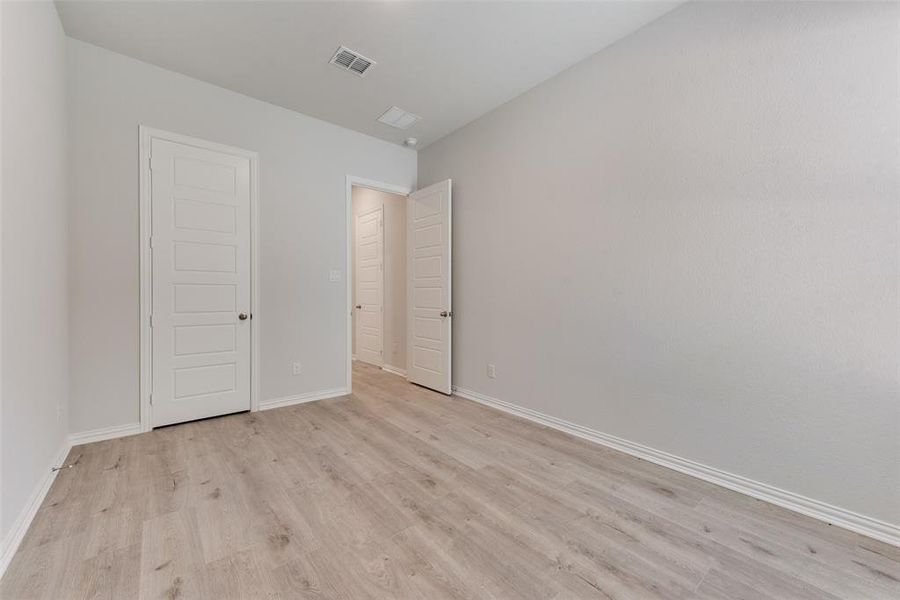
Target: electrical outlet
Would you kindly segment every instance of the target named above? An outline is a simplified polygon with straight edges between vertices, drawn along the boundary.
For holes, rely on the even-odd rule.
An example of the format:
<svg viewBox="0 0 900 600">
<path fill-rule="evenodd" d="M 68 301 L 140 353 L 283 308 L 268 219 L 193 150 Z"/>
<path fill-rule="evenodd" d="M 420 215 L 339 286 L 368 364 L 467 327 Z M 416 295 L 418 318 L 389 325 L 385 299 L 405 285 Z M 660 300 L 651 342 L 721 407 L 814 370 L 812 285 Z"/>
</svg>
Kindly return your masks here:
<svg viewBox="0 0 900 600">
<path fill-rule="evenodd" d="M 300 362 L 293 362 L 292 365 L 292 374 L 296 376 L 296 375 L 300 375 L 302 370 L 302 366 Z"/>
<path fill-rule="evenodd" d="M 496 368 L 494 364 L 487 364 L 487 376 L 490 378 L 496 378 Z"/>
</svg>

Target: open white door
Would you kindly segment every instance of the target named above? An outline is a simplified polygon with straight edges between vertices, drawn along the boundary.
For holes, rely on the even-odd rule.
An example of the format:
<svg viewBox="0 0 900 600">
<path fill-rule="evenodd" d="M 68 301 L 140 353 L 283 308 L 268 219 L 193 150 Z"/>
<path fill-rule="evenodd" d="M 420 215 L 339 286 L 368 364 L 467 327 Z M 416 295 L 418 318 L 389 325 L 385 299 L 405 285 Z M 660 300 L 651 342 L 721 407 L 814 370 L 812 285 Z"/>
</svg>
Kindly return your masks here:
<svg viewBox="0 0 900 600">
<path fill-rule="evenodd" d="M 407 243 L 408 253 L 407 278 L 408 308 L 407 347 L 407 376 L 409 381 L 447 394 L 451 394 L 451 341 L 452 321 L 451 286 L 451 180 L 445 180 L 410 194 L 407 209 Z"/>
</svg>

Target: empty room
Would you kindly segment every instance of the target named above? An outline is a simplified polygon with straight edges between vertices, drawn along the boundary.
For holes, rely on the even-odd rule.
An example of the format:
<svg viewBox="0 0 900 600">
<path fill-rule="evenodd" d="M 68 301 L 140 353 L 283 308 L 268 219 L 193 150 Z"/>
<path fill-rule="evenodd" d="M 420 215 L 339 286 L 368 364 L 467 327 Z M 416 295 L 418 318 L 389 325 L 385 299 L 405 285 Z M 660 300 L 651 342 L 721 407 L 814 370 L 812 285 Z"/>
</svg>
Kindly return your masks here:
<svg viewBox="0 0 900 600">
<path fill-rule="evenodd" d="M 728 599 L 893 600 L 900 598 L 900 2 L 610 0 L 576 1 L 0 0 L 0 600 Z"/>
</svg>

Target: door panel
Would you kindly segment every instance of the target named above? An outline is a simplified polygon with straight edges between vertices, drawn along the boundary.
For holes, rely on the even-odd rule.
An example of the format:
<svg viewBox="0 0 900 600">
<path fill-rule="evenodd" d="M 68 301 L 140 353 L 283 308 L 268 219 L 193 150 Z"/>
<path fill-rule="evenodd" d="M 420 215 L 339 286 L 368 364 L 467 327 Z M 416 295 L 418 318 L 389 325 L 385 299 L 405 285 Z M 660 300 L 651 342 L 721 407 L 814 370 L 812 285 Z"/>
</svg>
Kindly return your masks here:
<svg viewBox="0 0 900 600">
<path fill-rule="evenodd" d="M 356 319 L 356 352 L 358 360 L 378 366 L 383 366 L 383 301 L 384 297 L 383 280 L 384 241 L 383 236 L 383 208 L 379 207 L 356 217 L 356 294 L 357 300 Z"/>
<path fill-rule="evenodd" d="M 174 313 L 191 313 L 236 312 L 236 286 L 232 284 L 200 284 L 196 285 L 186 284 L 175 284 L 173 288 L 174 292 Z"/>
<path fill-rule="evenodd" d="M 183 230 L 191 229 L 224 233 L 235 233 L 236 219 L 236 207 L 192 200 L 184 198 L 176 198 L 174 218 L 176 228 Z"/>
<path fill-rule="evenodd" d="M 409 306 L 408 337 L 408 379 L 413 382 L 447 394 L 451 393 L 451 348 L 452 318 L 451 293 L 451 181 L 447 180 L 410 194 L 407 213 L 408 231 L 408 302 Z"/>
<path fill-rule="evenodd" d="M 236 333 L 234 324 L 226 325 L 203 325 L 181 326 L 175 328 L 175 355 L 200 354 L 219 352 L 231 352 L 236 350 Z"/>
<path fill-rule="evenodd" d="M 240 320 L 238 314 L 250 312 L 250 162 L 248 158 L 155 138 L 151 140 L 152 266 L 152 426 L 159 426 L 250 409 L 250 320 Z"/>
<path fill-rule="evenodd" d="M 175 242 L 174 247 L 174 269 L 181 272 L 190 271 L 234 273 L 236 269 L 236 246 L 229 244 L 212 244 L 189 242 Z"/>
</svg>

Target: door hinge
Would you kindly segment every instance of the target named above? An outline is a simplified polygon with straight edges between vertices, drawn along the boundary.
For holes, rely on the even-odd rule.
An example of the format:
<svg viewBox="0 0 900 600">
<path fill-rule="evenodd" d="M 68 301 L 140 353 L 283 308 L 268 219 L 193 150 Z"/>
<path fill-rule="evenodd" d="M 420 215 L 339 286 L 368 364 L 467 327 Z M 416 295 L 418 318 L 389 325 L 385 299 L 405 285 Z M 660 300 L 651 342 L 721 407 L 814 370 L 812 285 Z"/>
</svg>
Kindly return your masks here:
<svg viewBox="0 0 900 600">
<path fill-rule="evenodd" d="M 151 392 L 149 395 L 149 403 L 152 407 L 153 403 L 153 395 Z"/>
<path fill-rule="evenodd" d="M 152 249 L 154 246 L 153 240 L 153 236 L 151 235 L 149 239 L 149 247 Z"/>
<path fill-rule="evenodd" d="M 152 329 L 153 325 L 153 314 L 151 313 L 149 317 L 150 326 Z"/>
</svg>

